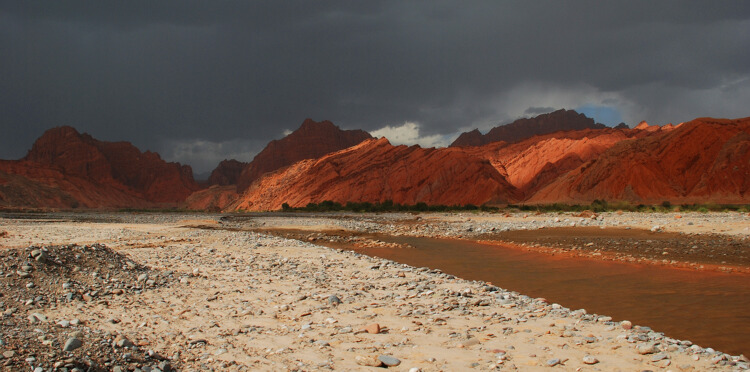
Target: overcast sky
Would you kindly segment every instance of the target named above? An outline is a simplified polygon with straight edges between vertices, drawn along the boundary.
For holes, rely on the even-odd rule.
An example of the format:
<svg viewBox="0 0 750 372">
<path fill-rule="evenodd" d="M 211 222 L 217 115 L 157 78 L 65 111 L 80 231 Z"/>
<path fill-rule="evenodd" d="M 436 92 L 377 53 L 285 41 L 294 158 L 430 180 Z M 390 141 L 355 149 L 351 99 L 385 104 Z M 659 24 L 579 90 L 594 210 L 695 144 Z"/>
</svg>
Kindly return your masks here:
<svg viewBox="0 0 750 372">
<path fill-rule="evenodd" d="M 166 159 L 191 164 L 197 172 L 209 171 L 224 157 L 249 161 L 268 141 L 298 127 L 304 119 L 330 120 L 344 129 L 365 129 L 400 143 L 417 142 L 427 146 L 446 145 L 462 131 L 478 128 L 484 132 L 499 124 L 561 108 L 578 109 L 606 124 L 677 123 L 704 116 L 735 118 L 750 116 L 750 1 L 360 1 L 251 1 L 247 0 L 45 1 L 0 0 L 0 159 L 22 158 L 35 139 L 52 126 L 69 125 L 105 141 L 128 140 L 143 150 L 158 151 Z"/>
</svg>

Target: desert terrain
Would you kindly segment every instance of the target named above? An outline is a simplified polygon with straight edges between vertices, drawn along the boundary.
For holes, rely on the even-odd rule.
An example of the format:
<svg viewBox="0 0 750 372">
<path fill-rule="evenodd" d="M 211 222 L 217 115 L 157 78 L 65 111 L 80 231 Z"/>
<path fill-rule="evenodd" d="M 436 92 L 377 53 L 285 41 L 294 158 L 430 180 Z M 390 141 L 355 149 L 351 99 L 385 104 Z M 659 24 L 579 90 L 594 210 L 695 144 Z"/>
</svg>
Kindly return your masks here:
<svg viewBox="0 0 750 372">
<path fill-rule="evenodd" d="M 284 2 L 222 1 L 78 2 L 40 1 L 0 2 L 0 83 L 0 371 L 93 372 L 394 370 L 399 371 L 748 371 L 750 367 L 750 116 L 750 2 L 610 2 L 590 6 L 582 2 Z"/>
<path fill-rule="evenodd" d="M 580 218 L 570 213 L 524 214 L 443 213 L 439 214 L 182 214 L 88 212 L 84 213 L 5 213 L 0 221 L 0 308 L 3 312 L 0 363 L 5 370 L 140 370 L 144 371 L 265 370 L 365 370 L 378 367 L 407 371 L 510 370 L 630 371 L 635 370 L 748 370 L 748 358 L 675 338 L 644 326 L 527 296 L 497 283 L 465 280 L 432 268 L 410 266 L 356 252 L 358 247 L 399 246 L 377 238 L 384 236 L 437 236 L 462 240 L 510 243 L 518 249 L 648 265 L 674 266 L 696 271 L 706 270 L 747 276 L 750 217 L 747 213 L 608 213 Z"/>
</svg>

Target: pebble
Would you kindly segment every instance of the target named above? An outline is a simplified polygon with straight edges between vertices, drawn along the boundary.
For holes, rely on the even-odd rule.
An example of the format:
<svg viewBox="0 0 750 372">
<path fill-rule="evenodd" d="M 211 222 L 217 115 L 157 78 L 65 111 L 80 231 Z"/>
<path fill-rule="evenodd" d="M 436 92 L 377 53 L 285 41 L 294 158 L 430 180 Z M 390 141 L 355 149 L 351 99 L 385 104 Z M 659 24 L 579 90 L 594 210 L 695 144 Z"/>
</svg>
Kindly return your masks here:
<svg viewBox="0 0 750 372">
<path fill-rule="evenodd" d="M 377 334 L 381 332 L 381 328 L 379 324 L 377 323 L 372 323 L 374 324 L 370 324 L 365 327 L 364 330 L 365 331 L 370 334 Z"/>
<path fill-rule="evenodd" d="M 172 372 L 173 370 L 173 369 L 170 362 L 168 361 L 163 361 L 158 364 L 158 368 L 163 372 Z"/>
<path fill-rule="evenodd" d="M 626 330 L 630 330 L 632 327 L 632 322 L 625 320 L 620 323 L 620 324 L 622 328 Z"/>
<path fill-rule="evenodd" d="M 28 320 L 32 323 L 41 322 L 45 322 L 47 321 L 47 317 L 45 315 L 38 313 L 33 313 L 28 316 Z"/>
<path fill-rule="evenodd" d="M 328 298 L 328 302 L 330 305 L 334 305 L 334 306 L 342 303 L 338 296 L 334 295 L 330 295 Z"/>
<path fill-rule="evenodd" d="M 552 367 L 557 365 L 561 363 L 561 360 L 558 358 L 554 358 L 546 361 L 547 366 Z"/>
<path fill-rule="evenodd" d="M 661 368 L 665 368 L 671 365 L 671 360 L 667 359 L 663 359 L 665 360 L 658 361 L 656 365 Z"/>
<path fill-rule="evenodd" d="M 382 363 L 379 359 L 373 356 L 368 356 L 358 355 L 355 357 L 355 361 L 358 365 L 375 367 L 379 367 L 383 364 Z"/>
<path fill-rule="evenodd" d="M 120 335 L 119 335 L 115 338 L 114 342 L 115 346 L 121 348 L 125 348 L 134 346 L 134 344 L 129 339 L 124 336 Z"/>
<path fill-rule="evenodd" d="M 637 352 L 642 355 L 648 354 L 652 354 L 658 352 L 657 348 L 654 344 L 648 343 L 650 344 L 642 344 L 637 346 Z"/>
<path fill-rule="evenodd" d="M 386 355 L 381 355 L 377 358 L 383 364 L 389 367 L 396 366 L 400 365 L 401 361 L 399 359 L 392 356 Z"/>
<path fill-rule="evenodd" d="M 584 364 L 592 365 L 595 364 L 599 363 L 599 360 L 596 358 L 590 355 L 585 355 L 582 360 Z"/>
<path fill-rule="evenodd" d="M 352 327 L 346 326 L 348 327 L 342 327 L 339 331 L 338 333 L 343 334 L 352 333 L 353 331 Z"/>
<path fill-rule="evenodd" d="M 71 351 L 76 349 L 82 346 L 82 344 L 83 344 L 81 340 L 75 337 L 70 337 L 66 342 L 63 348 L 64 351 Z"/>
<path fill-rule="evenodd" d="M 36 261 L 41 262 L 45 262 L 48 260 L 48 256 L 46 252 L 41 250 L 36 250 L 34 251 L 32 251 L 32 255 Z M 34 254 L 35 251 L 38 253 L 36 254 Z"/>
</svg>

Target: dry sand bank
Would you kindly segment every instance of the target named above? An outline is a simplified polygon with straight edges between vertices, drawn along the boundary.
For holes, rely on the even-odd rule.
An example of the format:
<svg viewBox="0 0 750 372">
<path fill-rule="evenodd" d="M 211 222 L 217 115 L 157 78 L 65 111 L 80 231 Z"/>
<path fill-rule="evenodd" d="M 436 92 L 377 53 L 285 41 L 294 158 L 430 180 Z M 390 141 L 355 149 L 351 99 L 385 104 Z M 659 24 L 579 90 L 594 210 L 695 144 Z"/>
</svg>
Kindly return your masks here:
<svg viewBox="0 0 750 372">
<path fill-rule="evenodd" d="M 701 370 L 745 368 L 747 362 L 639 327 L 628 329 L 604 316 L 587 314 L 477 282 L 467 281 L 425 268 L 415 268 L 354 253 L 245 231 L 215 230 L 191 227 L 215 223 L 219 216 L 156 216 L 116 217 L 95 222 L 16 220 L 2 219 L 0 247 L 19 247 L 23 267 L 2 267 L 4 323 L 1 350 L 9 356 L 0 360 L 7 370 L 37 366 L 47 367 L 94 363 L 106 369 L 164 365 L 159 355 L 179 370 L 358 370 L 382 356 L 387 363 L 400 363 L 390 369 L 431 371 L 444 370 L 545 370 L 552 367 L 561 370 Z M 28 271 L 27 283 L 41 278 L 47 264 L 27 257 L 29 245 L 94 244 L 103 243 L 134 262 L 150 267 L 149 275 L 118 294 L 111 279 L 123 268 L 113 266 L 87 272 L 95 281 L 82 286 L 71 301 L 52 295 L 38 302 L 24 291 L 43 289 L 45 284 L 8 291 L 10 280 Z M 385 220 L 355 221 L 345 218 L 290 218 L 264 217 L 251 223 L 266 226 L 322 226 L 354 230 L 400 229 L 397 225 L 390 226 Z M 427 216 L 452 225 L 447 233 L 464 234 L 477 216 Z M 49 337 L 27 339 L 25 347 L 4 330 L 38 328 Z M 69 352 L 53 353 L 45 350 L 59 350 L 75 330 L 83 345 Z M 55 324 L 76 319 L 81 323 L 63 328 Z M 135 346 L 122 348 L 117 342 L 126 337 Z M 473 224 L 472 233 L 487 226 Z M 42 314 L 46 321 L 31 317 L 35 313 Z M 62 286 L 66 280 L 62 278 L 52 285 Z M 504 224 L 503 220 L 478 222 Z M 458 222 L 444 222 L 457 217 Z"/>
</svg>

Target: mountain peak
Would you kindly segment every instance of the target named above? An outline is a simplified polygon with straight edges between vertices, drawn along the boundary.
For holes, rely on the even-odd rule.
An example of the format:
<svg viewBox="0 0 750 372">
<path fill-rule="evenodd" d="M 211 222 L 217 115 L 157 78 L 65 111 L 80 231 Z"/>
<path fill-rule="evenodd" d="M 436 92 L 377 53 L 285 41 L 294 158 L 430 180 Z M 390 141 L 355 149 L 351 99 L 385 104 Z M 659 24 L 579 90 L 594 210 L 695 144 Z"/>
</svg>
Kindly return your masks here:
<svg viewBox="0 0 750 372">
<path fill-rule="evenodd" d="M 239 177 L 242 171 L 249 163 L 244 163 L 234 159 L 229 160 L 225 159 L 219 163 L 219 164 L 211 173 L 208 179 L 208 185 L 217 185 L 224 186 L 236 184 Z"/>
<path fill-rule="evenodd" d="M 330 121 L 326 120 L 321 121 L 317 122 L 310 118 L 306 118 L 303 122 L 297 131 L 308 131 L 325 130 L 340 129 Z"/>
<path fill-rule="evenodd" d="M 355 145 L 373 137 L 368 133 L 361 130 L 343 130 L 327 120 L 317 122 L 309 118 L 304 120 L 299 128 L 282 139 L 271 141 L 243 170 L 237 180 L 238 191 L 243 191 L 253 182 L 264 174 L 285 167 L 301 160 L 317 158 L 332 152 L 338 151 Z"/>
<path fill-rule="evenodd" d="M 29 161 L 61 171 L 66 176 L 77 177 L 99 185 L 110 184 L 120 184 L 141 198 L 154 202 L 174 202 L 181 201 L 198 188 L 192 177 L 192 169 L 188 166 L 183 166 L 177 163 L 166 163 L 156 152 L 142 152 L 129 142 L 114 142 L 100 141 L 85 133 L 82 134 L 69 125 L 50 129 L 37 139 L 23 160 Z"/>
<path fill-rule="evenodd" d="M 560 109 L 549 113 L 540 115 L 532 118 L 522 118 L 508 124 L 495 127 L 486 134 L 482 135 L 478 130 L 463 133 L 449 146 L 454 147 L 481 146 L 489 143 L 503 141 L 510 143 L 517 142 L 538 135 L 547 134 L 559 131 L 577 130 L 586 129 L 598 129 L 607 128 L 602 124 L 595 123 L 593 119 L 589 118 L 584 115 L 573 110 Z"/>
</svg>

